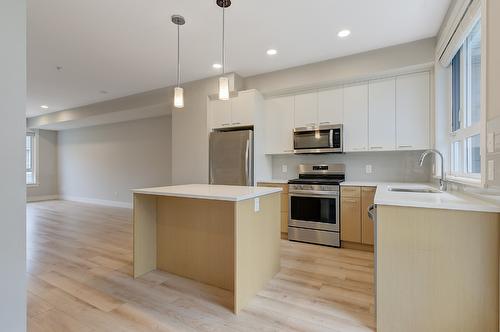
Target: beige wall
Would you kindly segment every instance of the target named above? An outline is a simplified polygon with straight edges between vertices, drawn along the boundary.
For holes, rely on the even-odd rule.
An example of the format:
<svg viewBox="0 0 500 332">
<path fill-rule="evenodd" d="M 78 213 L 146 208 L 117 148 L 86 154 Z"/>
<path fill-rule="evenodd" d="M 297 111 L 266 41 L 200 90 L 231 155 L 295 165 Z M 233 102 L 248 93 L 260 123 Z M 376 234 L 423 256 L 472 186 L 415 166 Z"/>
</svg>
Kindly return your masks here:
<svg viewBox="0 0 500 332">
<path fill-rule="evenodd" d="M 27 197 L 28 201 L 34 200 L 47 199 L 58 195 L 58 174 L 57 170 L 58 166 L 57 161 L 57 131 L 39 130 L 38 140 L 37 175 L 37 185 L 28 187 L 27 190 Z"/>
<path fill-rule="evenodd" d="M 83 199 L 100 200 L 108 202 L 118 202 L 125 206 L 132 203 L 132 195 L 129 189 L 156 186 L 163 186 L 171 184 L 171 116 L 155 118 L 69 130 L 60 131 L 58 137 L 58 161 L 60 194 L 64 197 Z"/>
<path fill-rule="evenodd" d="M 184 93 L 185 107 L 181 109 L 172 108 L 172 174 L 173 184 L 200 183 L 208 183 L 208 136 L 207 111 L 207 96 L 217 92 L 218 82 L 216 78 L 212 78 L 189 83 L 184 86 Z"/>
<path fill-rule="evenodd" d="M 362 78 L 406 67 L 430 63 L 434 63 L 434 55 L 436 42 L 435 38 L 432 38 L 395 46 L 335 59 L 259 75 L 245 78 L 245 87 L 248 89 L 256 89 L 265 94 L 278 92 L 284 90 L 313 86 L 321 84 L 327 84 L 331 82 Z"/>
<path fill-rule="evenodd" d="M 2 117 L 0 133 L 0 223 L 1 227 L 0 236 L 0 331 L 21 332 L 26 330 L 26 238 L 25 207 L 26 188 L 25 181 L 25 159 L 24 152 L 26 124 L 25 119 L 26 91 L 26 0 L 2 0 L 0 4 L 0 39 L 2 43 L 2 49 L 0 53 L 0 113 Z"/>
</svg>

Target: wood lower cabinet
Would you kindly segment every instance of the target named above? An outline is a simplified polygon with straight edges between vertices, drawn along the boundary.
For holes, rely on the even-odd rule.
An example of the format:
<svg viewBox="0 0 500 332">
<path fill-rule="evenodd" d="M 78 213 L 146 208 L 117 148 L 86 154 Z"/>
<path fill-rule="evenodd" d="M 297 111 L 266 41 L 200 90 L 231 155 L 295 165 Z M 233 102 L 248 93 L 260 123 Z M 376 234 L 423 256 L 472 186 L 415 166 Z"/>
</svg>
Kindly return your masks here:
<svg viewBox="0 0 500 332">
<path fill-rule="evenodd" d="M 370 220 L 367 214 L 367 209 L 373 202 L 376 189 L 375 187 L 366 187 L 346 186 L 341 188 L 341 241 L 348 246 L 350 244 L 359 245 L 362 250 L 364 245 L 368 245 L 364 249 L 368 249 L 373 250 L 373 246 L 374 242 L 374 228 L 373 221 Z"/>
<path fill-rule="evenodd" d="M 281 197 L 281 232 L 287 234 L 288 232 L 288 213 L 289 209 L 288 204 L 289 201 L 288 196 L 288 184 L 275 183 L 269 182 L 260 182 L 256 185 L 262 187 L 277 187 L 282 188 Z"/>
<path fill-rule="evenodd" d="M 346 241 L 352 242 L 361 243 L 361 201 L 359 197 L 341 197 L 341 240 Z"/>
</svg>

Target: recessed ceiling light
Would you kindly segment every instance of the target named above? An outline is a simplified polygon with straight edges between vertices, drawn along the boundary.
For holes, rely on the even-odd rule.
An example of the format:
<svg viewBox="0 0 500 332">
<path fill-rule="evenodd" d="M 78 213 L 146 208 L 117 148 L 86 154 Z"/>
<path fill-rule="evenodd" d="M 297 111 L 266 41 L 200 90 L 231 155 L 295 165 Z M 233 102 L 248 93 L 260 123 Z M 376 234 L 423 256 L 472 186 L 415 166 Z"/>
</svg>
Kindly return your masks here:
<svg viewBox="0 0 500 332">
<path fill-rule="evenodd" d="M 43 109 L 47 109 L 50 108 L 46 105 L 41 105 L 40 107 Z"/>
<path fill-rule="evenodd" d="M 348 37 L 351 33 L 351 31 L 346 29 L 345 30 L 341 30 L 338 34 L 338 37 L 343 38 L 344 38 Z"/>
<path fill-rule="evenodd" d="M 276 55 L 278 53 L 276 49 L 270 49 L 265 52 L 269 55 Z"/>
<path fill-rule="evenodd" d="M 221 69 L 222 67 L 223 66 L 219 63 L 215 63 L 211 66 L 215 69 Z"/>
</svg>

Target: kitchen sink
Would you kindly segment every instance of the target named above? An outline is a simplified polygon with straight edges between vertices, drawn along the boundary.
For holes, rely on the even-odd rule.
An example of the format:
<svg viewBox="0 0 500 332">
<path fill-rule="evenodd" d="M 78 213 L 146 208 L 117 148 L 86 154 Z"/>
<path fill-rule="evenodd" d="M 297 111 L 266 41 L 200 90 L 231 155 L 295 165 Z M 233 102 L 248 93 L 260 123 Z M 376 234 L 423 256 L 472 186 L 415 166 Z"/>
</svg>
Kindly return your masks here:
<svg viewBox="0 0 500 332">
<path fill-rule="evenodd" d="M 388 190 L 394 192 L 399 192 L 418 193 L 443 193 L 440 190 L 431 188 L 405 188 L 393 187 L 389 187 Z"/>
</svg>

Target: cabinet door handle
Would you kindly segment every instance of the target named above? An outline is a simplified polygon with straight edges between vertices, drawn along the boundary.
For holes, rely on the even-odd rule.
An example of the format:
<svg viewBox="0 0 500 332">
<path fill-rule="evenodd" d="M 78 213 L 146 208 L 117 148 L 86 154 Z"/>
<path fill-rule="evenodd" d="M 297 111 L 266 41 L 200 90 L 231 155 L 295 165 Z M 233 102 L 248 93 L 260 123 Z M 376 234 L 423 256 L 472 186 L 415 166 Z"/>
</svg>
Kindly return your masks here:
<svg viewBox="0 0 500 332">
<path fill-rule="evenodd" d="M 242 124 L 240 122 L 236 122 L 231 124 L 236 125 Z"/>
<path fill-rule="evenodd" d="M 383 149 L 383 147 L 381 146 L 373 146 L 369 148 L 373 150 L 378 149 Z"/>
<path fill-rule="evenodd" d="M 324 122 L 320 122 L 320 124 L 330 124 L 330 121 L 322 121 Z"/>
<path fill-rule="evenodd" d="M 231 124 L 229 123 L 223 123 L 222 126 L 228 126 Z"/>
<path fill-rule="evenodd" d="M 413 146 L 411 145 L 399 145 L 399 148 L 410 148 Z"/>
</svg>

